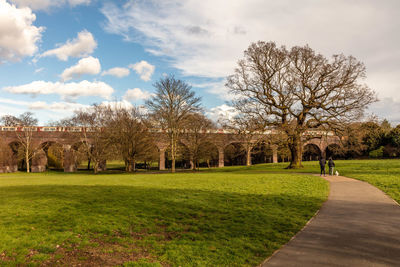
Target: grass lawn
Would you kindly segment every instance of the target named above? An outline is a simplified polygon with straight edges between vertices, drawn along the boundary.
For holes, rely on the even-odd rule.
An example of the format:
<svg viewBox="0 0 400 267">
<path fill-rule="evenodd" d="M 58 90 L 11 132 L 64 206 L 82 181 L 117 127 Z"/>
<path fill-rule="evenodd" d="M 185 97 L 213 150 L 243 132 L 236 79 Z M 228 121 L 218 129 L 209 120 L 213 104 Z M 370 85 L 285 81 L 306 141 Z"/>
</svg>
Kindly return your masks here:
<svg viewBox="0 0 400 267">
<path fill-rule="evenodd" d="M 303 174 L 266 172 L 267 165 L 259 165 L 249 169 L 244 167 L 196 173 L 158 174 L 104 174 L 94 175 L 83 172 L 71 174 L 56 172 L 37 174 L 13 173 L 15 174 L 0 174 L 0 265 L 70 265 L 77 264 L 97 266 L 113 266 L 117 265 L 136 266 L 256 266 L 297 233 L 320 207 L 328 193 L 328 183 L 318 177 Z M 282 165 L 271 165 L 267 169 L 283 172 Z"/>
<path fill-rule="evenodd" d="M 400 203 L 400 159 L 387 159 L 381 160 L 339 160 L 335 161 L 336 169 L 339 171 L 340 175 L 365 181 L 377 187 L 386 193 L 399 203 Z M 215 171 L 222 172 L 239 171 L 244 173 L 247 169 L 251 169 L 253 172 L 260 171 L 258 172 L 281 173 L 292 173 L 297 172 L 320 174 L 319 164 L 316 160 L 312 162 L 303 162 L 304 169 L 290 170 L 283 170 L 289 163 L 267 164 L 261 164 L 249 167 L 229 167 L 215 170 Z M 326 170 L 328 173 L 328 166 Z"/>
</svg>

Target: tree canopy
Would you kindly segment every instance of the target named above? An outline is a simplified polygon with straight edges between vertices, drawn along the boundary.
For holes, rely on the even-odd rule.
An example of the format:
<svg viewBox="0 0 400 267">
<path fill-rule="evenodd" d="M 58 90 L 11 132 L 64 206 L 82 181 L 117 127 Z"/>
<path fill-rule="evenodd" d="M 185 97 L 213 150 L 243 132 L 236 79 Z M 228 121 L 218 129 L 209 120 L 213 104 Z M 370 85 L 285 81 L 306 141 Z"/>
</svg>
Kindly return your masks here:
<svg viewBox="0 0 400 267">
<path fill-rule="evenodd" d="M 301 167 L 302 141 L 302 134 L 308 129 L 325 127 L 338 128 L 349 122 L 354 121 L 361 118 L 367 106 L 376 100 L 375 92 L 361 81 L 366 77 L 365 65 L 351 56 L 335 55 L 328 59 L 321 54 L 317 53 L 308 46 L 296 46 L 289 49 L 283 46 L 278 48 L 274 42 L 259 42 L 251 44 L 244 54 L 244 58 L 239 61 L 233 75 L 229 76 L 226 85 L 237 98 L 233 103 L 240 112 L 250 114 L 270 127 L 278 128 L 287 134 L 292 161 L 290 167 L 295 168 Z"/>
</svg>

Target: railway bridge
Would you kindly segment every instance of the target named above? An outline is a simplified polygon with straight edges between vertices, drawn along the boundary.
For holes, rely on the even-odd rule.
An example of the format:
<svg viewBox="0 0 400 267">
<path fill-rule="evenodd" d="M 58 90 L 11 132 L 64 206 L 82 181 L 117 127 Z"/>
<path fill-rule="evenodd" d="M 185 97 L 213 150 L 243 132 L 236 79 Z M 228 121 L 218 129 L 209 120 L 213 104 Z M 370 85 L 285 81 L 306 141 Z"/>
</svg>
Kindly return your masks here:
<svg viewBox="0 0 400 267">
<path fill-rule="evenodd" d="M 65 172 L 74 172 L 77 170 L 76 153 L 77 148 L 76 144 L 83 142 L 82 132 L 87 132 L 90 137 L 90 128 L 80 127 L 43 127 L 39 126 L 31 127 L 10 127 L 0 126 L 0 148 L 3 158 L 0 157 L 0 172 L 14 172 L 18 170 L 18 163 L 17 152 L 14 147 L 21 144 L 21 138 L 27 137 L 30 138 L 31 147 L 37 148 L 35 154 L 32 158 L 31 167 L 31 172 L 41 172 L 45 171 L 48 164 L 48 158 L 45 148 L 47 144 L 57 144 L 61 146 L 63 151 L 63 168 Z M 272 129 L 261 133 L 253 134 L 250 139 L 245 135 L 230 130 L 220 129 L 204 130 L 201 134 L 207 137 L 207 141 L 215 146 L 218 151 L 218 167 L 224 167 L 225 163 L 225 149 L 228 145 L 237 143 L 242 145 L 246 143 L 247 153 L 248 158 L 251 153 L 251 149 L 257 144 L 261 142 L 267 143 L 272 152 L 272 157 L 271 162 L 275 163 L 278 162 L 278 146 L 269 141 L 278 133 Z M 317 131 L 308 131 L 303 138 L 304 147 L 311 146 L 318 150 L 321 155 L 325 154 L 329 146 L 334 145 L 339 145 L 340 139 L 331 132 Z M 166 169 L 165 161 L 166 161 L 165 153 L 169 146 L 168 137 L 165 131 L 158 129 L 150 129 L 149 133 L 153 136 L 154 144 L 157 148 L 159 155 L 158 166 L 161 171 Z M 183 136 L 181 143 L 185 146 L 189 141 Z M 104 161 L 101 168 L 104 170 L 106 165 Z M 89 136 L 88 142 L 90 142 Z"/>
</svg>

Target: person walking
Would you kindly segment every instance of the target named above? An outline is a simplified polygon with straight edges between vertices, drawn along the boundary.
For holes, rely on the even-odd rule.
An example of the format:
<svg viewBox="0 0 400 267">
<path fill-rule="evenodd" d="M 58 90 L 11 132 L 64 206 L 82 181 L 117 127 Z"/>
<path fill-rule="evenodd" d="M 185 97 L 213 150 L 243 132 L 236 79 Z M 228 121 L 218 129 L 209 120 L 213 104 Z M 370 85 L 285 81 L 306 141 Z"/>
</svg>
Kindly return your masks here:
<svg viewBox="0 0 400 267">
<path fill-rule="evenodd" d="M 326 175 L 325 171 L 326 159 L 323 157 L 321 157 L 319 161 L 321 171 L 320 175 L 321 177 L 323 173 L 325 177 Z"/>
<path fill-rule="evenodd" d="M 335 164 L 332 158 L 333 157 L 330 157 L 328 163 L 329 171 L 329 175 L 333 175 L 334 174 L 334 170 Z"/>
</svg>

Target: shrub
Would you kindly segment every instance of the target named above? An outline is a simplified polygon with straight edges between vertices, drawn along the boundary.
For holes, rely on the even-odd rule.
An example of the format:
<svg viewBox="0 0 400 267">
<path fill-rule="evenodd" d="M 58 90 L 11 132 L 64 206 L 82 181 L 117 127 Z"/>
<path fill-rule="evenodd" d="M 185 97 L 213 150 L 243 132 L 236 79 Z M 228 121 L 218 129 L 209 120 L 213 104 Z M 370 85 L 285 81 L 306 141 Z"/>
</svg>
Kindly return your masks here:
<svg viewBox="0 0 400 267">
<path fill-rule="evenodd" d="M 384 146 L 380 146 L 378 149 L 370 151 L 369 153 L 369 157 L 372 158 L 382 158 L 383 156 Z"/>
</svg>

